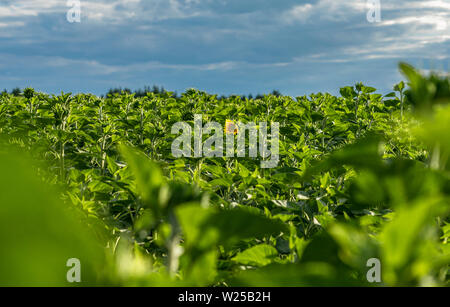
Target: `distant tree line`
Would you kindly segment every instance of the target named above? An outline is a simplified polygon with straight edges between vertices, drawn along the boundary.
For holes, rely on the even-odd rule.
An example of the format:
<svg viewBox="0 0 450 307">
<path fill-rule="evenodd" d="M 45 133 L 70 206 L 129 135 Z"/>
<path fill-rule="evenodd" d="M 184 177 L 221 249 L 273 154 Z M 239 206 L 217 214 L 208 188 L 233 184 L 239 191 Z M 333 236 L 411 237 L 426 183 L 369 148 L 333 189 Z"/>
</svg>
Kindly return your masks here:
<svg viewBox="0 0 450 307">
<path fill-rule="evenodd" d="M 111 88 L 106 94 L 106 96 L 110 95 L 119 94 L 123 92 L 131 94 L 134 93 L 136 97 L 142 97 L 147 96 L 148 93 L 161 94 L 168 93 L 163 86 L 160 87 L 155 85 L 151 87 L 149 86 L 145 86 L 144 89 L 140 89 L 133 91 L 128 88 Z M 261 94 L 254 96 L 252 94 L 246 95 L 237 95 L 233 94 L 228 96 L 222 95 L 218 97 L 219 100 L 228 98 L 233 97 L 239 97 L 244 101 L 247 97 L 249 100 L 254 99 L 261 99 L 265 96 Z M 270 93 L 278 98 L 283 94 L 278 90 L 274 90 Z M 177 91 L 171 94 L 174 98 L 178 98 Z"/>
<path fill-rule="evenodd" d="M 159 94 L 164 94 L 168 93 L 163 86 L 160 87 L 156 85 L 151 86 L 153 87 L 147 86 L 146 86 L 142 89 L 138 89 L 134 91 L 128 88 L 112 88 L 107 92 L 105 96 L 117 94 L 121 94 L 123 92 L 130 94 L 135 94 L 135 97 L 139 97 L 137 98 L 148 96 L 146 95 L 150 93 Z M 175 98 L 178 96 L 176 92 L 174 92 L 173 95 Z"/>
<path fill-rule="evenodd" d="M 22 94 L 22 90 L 19 88 L 17 87 L 13 89 L 8 93 L 10 94 L 14 96 L 20 96 Z M 6 90 L 5 88 L 1 93 L 2 95 L 4 94 L 8 94 L 7 88 Z"/>
<path fill-rule="evenodd" d="M 165 95 L 163 94 L 170 94 L 173 98 L 178 98 L 179 96 L 177 92 L 171 92 L 167 91 L 163 86 L 152 85 L 154 86 L 146 86 L 142 89 L 138 89 L 133 91 L 128 88 L 110 88 L 106 94 L 100 97 L 107 97 L 111 95 L 124 93 L 133 94 L 138 98 L 147 96 L 149 93 Z M 232 94 L 234 95 L 222 95 L 217 99 L 226 99 L 232 97 L 239 97 L 243 100 L 247 99 L 251 100 L 252 99 L 261 99 L 265 96 L 261 94 L 254 96 L 252 94 L 246 95 L 238 95 Z M 16 87 L 9 92 L 5 88 L 0 94 L 10 94 L 14 96 L 21 96 L 23 93 L 22 88 Z M 271 94 L 277 97 L 283 96 L 281 92 L 277 90 L 272 90 Z"/>
</svg>

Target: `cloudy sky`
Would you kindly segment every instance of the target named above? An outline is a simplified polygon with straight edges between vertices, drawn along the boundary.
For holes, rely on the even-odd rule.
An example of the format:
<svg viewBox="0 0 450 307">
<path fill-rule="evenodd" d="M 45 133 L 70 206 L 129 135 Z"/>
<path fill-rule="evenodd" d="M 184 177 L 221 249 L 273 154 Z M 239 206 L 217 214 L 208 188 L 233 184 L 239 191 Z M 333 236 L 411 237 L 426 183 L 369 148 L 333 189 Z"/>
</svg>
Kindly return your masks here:
<svg viewBox="0 0 450 307">
<path fill-rule="evenodd" d="M 56 93 L 61 91 L 103 93 L 112 87 L 128 87 L 134 89 L 153 84 L 163 85 L 167 89 L 180 92 L 192 87 L 220 94 L 250 94 L 265 93 L 275 89 L 292 96 L 322 91 L 336 93 L 340 87 L 360 81 L 386 92 L 401 78 L 397 70 L 398 60 L 407 61 L 423 69 L 437 69 L 448 71 L 450 63 L 450 0 L 381 0 L 381 22 L 369 22 L 366 15 L 370 8 L 365 0 L 124 0 L 81 0 L 81 23 L 70 23 L 67 19 L 67 0 L 0 0 L 0 89 L 30 86 L 42 91 Z"/>
</svg>

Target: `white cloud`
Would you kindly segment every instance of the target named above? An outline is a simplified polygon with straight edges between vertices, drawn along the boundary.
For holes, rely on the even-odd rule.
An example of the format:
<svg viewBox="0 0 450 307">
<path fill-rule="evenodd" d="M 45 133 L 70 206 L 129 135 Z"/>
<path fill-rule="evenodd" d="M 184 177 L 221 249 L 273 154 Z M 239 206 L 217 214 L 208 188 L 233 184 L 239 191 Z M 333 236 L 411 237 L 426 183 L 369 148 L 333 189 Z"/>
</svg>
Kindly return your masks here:
<svg viewBox="0 0 450 307">
<path fill-rule="evenodd" d="M 15 27 L 21 27 L 25 26 L 25 23 L 23 22 L 16 21 L 18 22 L 12 22 L 6 23 L 0 22 L 0 28 Z"/>
<path fill-rule="evenodd" d="M 37 16 L 42 13 L 49 13 L 60 12 L 64 11 L 65 7 L 65 1 L 51 0 L 15 0 L 12 5 L 10 2 L 6 3 L 0 4 L 0 17 L 18 17 Z"/>
<path fill-rule="evenodd" d="M 200 10 L 195 6 L 200 3 L 200 0 L 148 0 L 144 1 L 138 0 L 81 0 L 81 7 L 82 21 L 87 22 L 91 21 L 96 22 L 118 23 L 136 19 L 140 20 L 155 21 L 170 19 L 177 19 L 197 16 L 201 14 L 206 14 L 209 12 Z M 67 0 L 15 0 L 14 2 L 0 3 L 0 18 L 9 18 L 22 19 L 28 17 L 38 16 L 44 14 L 65 14 L 70 8 L 67 4 Z"/>
<path fill-rule="evenodd" d="M 287 23 L 302 22 L 302 23 L 309 22 L 317 22 L 317 19 L 332 21 L 344 21 L 356 14 L 364 12 L 366 8 L 366 4 L 365 1 L 357 0 L 335 1 L 337 0 L 320 0 L 313 4 L 309 3 L 300 5 L 296 5 L 286 11 L 282 15 L 282 20 Z"/>
<path fill-rule="evenodd" d="M 292 9 L 285 13 L 283 17 L 286 21 L 286 22 L 291 23 L 295 21 L 306 22 L 304 21 L 308 20 L 311 14 L 314 10 L 314 6 L 308 3 L 308 4 L 294 6 Z"/>
<path fill-rule="evenodd" d="M 397 9 L 401 8 L 405 10 L 412 9 L 437 9 L 450 10 L 450 2 L 447 0 L 434 0 L 416 1 L 398 0 L 396 1 L 387 2 L 385 1 L 381 1 L 382 5 L 382 9 L 390 10 Z"/>
<path fill-rule="evenodd" d="M 449 26 L 448 21 L 450 18 L 450 14 L 446 12 L 441 12 L 435 13 L 426 14 L 419 16 L 404 16 L 392 19 L 385 20 L 378 25 L 383 26 L 408 25 L 415 27 L 423 25 L 428 25 L 433 26 L 433 29 L 440 31 L 449 31 Z"/>
<path fill-rule="evenodd" d="M 348 35 L 354 35 L 360 31 L 368 34 L 364 39 L 355 36 L 356 41 L 350 45 L 339 45 L 332 49 L 312 56 L 300 56 L 293 61 L 313 61 L 338 63 L 345 62 L 351 62 L 355 60 L 394 59 L 402 59 L 410 57 L 443 59 L 448 58 L 448 46 L 450 39 L 450 1 L 408 1 L 404 0 L 388 1 L 381 1 L 382 23 L 370 23 L 366 21 L 365 16 L 369 9 L 365 0 L 355 1 L 357 0 L 346 1 L 320 0 L 313 4 L 296 5 L 283 14 L 283 21 L 288 24 L 301 23 L 318 24 L 320 19 L 335 22 L 343 22 L 349 26 Z M 338 27 L 345 33 L 343 26 Z"/>
<path fill-rule="evenodd" d="M 17 63 L 19 69 L 24 64 L 29 68 L 47 67 L 46 69 L 56 68 L 66 72 L 76 71 L 80 71 L 84 74 L 93 76 L 122 75 L 126 74 L 145 73 L 160 70 L 187 71 L 201 71 L 205 72 L 212 71 L 218 71 L 222 72 L 226 71 L 244 69 L 252 69 L 278 67 L 287 66 L 295 62 L 254 63 L 243 61 L 227 61 L 198 64 L 187 64 L 165 63 L 157 61 L 151 61 L 120 65 L 114 64 L 108 64 L 102 63 L 98 60 L 80 59 L 76 59 L 60 56 L 36 56 L 32 55 L 26 56 L 18 56 L 10 54 L 0 54 L 0 66 L 7 66 L 11 67 L 11 63 Z"/>
</svg>

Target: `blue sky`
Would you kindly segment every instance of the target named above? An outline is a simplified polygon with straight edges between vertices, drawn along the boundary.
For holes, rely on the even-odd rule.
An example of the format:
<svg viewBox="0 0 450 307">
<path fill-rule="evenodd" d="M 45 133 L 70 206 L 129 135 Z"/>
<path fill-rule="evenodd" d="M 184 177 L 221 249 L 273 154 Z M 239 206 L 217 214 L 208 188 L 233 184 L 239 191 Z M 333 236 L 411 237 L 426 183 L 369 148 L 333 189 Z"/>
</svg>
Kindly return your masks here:
<svg viewBox="0 0 450 307">
<path fill-rule="evenodd" d="M 353 84 L 360 81 L 386 92 L 401 79 L 396 67 L 399 61 L 407 61 L 423 69 L 450 70 L 450 0 L 409 1 L 401 0 L 381 0 L 381 22 L 369 23 L 366 16 L 369 10 L 366 0 L 317 0 L 305 1 L 281 0 L 81 0 L 81 23 L 69 23 L 65 15 L 69 9 L 66 0 L 0 0 L 0 89 L 31 86 L 39 90 L 51 93 L 68 92 L 88 92 L 102 94 L 112 87 L 127 87 L 135 89 L 154 84 L 162 85 L 167 89 L 181 92 L 191 87 L 219 94 L 256 94 L 278 89 L 284 94 L 295 96 L 319 92 L 337 93 L 340 87 Z"/>
</svg>

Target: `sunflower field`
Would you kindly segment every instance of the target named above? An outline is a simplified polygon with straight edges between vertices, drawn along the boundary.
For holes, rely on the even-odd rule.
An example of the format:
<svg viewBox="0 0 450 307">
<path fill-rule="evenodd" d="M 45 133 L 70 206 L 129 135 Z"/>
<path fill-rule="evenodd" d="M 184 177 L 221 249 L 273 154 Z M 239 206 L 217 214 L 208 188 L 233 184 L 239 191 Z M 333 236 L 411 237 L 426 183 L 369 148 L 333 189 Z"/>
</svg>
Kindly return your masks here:
<svg viewBox="0 0 450 307">
<path fill-rule="evenodd" d="M 374 88 L 360 84 L 341 88 L 339 97 L 324 93 L 296 97 L 269 95 L 256 99 L 233 96 L 222 98 L 197 90 L 188 90 L 179 97 L 170 92 L 150 93 L 141 98 L 129 93 L 115 93 L 103 98 L 90 94 L 47 95 L 27 88 L 20 95 L 2 94 L 0 100 L 0 286 L 220 286 L 448 286 L 450 278 L 450 78 L 437 74 L 423 75 L 407 64 L 399 64 L 406 81 L 394 85 L 392 94 L 382 95 Z M 262 168 L 263 157 L 239 157 L 173 156 L 172 147 L 178 135 L 172 133 L 172 127 L 180 121 L 194 127 L 195 114 L 201 114 L 203 121 L 221 123 L 228 138 L 240 133 L 233 123 L 269 123 L 279 123 L 279 158 L 276 167 Z M 81 276 L 77 283 L 68 282 L 71 259 L 80 262 Z M 209 137 L 204 132 L 202 142 Z"/>
</svg>

